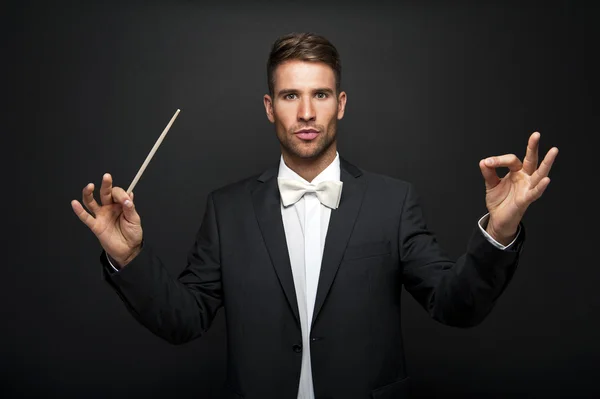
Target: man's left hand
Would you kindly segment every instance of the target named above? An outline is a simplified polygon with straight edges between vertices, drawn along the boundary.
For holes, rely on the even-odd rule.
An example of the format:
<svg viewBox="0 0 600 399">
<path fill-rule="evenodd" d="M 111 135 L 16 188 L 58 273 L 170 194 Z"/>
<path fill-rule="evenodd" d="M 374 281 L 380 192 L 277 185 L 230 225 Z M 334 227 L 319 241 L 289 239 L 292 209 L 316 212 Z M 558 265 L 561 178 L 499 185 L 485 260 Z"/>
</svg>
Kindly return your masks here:
<svg viewBox="0 0 600 399">
<path fill-rule="evenodd" d="M 486 206 L 490 214 L 486 230 L 495 240 L 504 245 L 508 245 L 514 238 L 517 232 L 518 226 L 528 206 L 541 196 L 550 183 L 549 172 L 558 153 L 558 148 L 554 147 L 550 149 L 538 167 L 538 150 L 540 138 L 540 133 L 534 132 L 529 139 L 525 158 L 523 162 L 513 154 L 509 154 L 491 157 L 481 160 L 479 164 L 486 185 Z M 495 169 L 500 167 L 506 167 L 510 170 L 503 178 L 499 178 Z"/>
</svg>

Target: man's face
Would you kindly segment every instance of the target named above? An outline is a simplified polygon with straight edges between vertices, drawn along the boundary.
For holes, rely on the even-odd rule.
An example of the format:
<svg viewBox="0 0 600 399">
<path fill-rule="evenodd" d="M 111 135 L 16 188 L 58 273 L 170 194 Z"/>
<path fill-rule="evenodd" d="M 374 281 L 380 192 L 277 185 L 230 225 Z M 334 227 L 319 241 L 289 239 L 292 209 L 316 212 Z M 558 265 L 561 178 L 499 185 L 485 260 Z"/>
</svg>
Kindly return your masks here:
<svg viewBox="0 0 600 399">
<path fill-rule="evenodd" d="M 273 97 L 264 95 L 264 103 L 268 119 L 275 124 L 276 134 L 281 144 L 283 155 L 303 159 L 315 159 L 328 151 L 335 151 L 337 121 L 343 117 L 346 100 L 346 94 L 342 92 L 336 95 L 335 75 L 333 69 L 324 63 L 292 60 L 279 65 L 274 72 L 274 84 Z"/>
</svg>

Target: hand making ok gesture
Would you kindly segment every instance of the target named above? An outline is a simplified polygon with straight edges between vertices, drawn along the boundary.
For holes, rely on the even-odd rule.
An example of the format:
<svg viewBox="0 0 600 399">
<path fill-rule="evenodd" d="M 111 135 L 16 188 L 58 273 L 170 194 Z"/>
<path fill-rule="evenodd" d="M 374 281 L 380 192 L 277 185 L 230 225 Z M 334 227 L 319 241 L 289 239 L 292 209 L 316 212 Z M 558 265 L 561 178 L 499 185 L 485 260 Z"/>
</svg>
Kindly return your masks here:
<svg viewBox="0 0 600 399">
<path fill-rule="evenodd" d="M 82 222 L 95 234 L 103 248 L 120 267 L 126 266 L 140 251 L 143 235 L 140 217 L 135 208 L 133 201 L 133 192 L 129 193 L 119 187 L 113 187 L 111 175 L 107 173 L 103 177 L 99 195 L 102 204 L 98 204 L 94 198 L 94 184 L 90 183 L 82 189 L 82 201 L 87 211 L 77 199 L 71 202 L 72 209 Z"/>
<path fill-rule="evenodd" d="M 486 206 L 489 212 L 490 216 L 486 230 L 495 240 L 505 245 L 511 242 L 516 234 L 520 222 L 528 206 L 541 196 L 550 183 L 549 172 L 558 153 L 558 149 L 554 147 L 550 149 L 538 167 L 538 151 L 540 136 L 539 132 L 534 132 L 529 139 L 526 154 L 523 163 L 513 154 L 509 154 L 491 157 L 481 160 L 479 164 L 486 185 Z M 507 167 L 510 171 L 502 178 L 498 177 L 495 169 L 500 167 Z"/>
</svg>

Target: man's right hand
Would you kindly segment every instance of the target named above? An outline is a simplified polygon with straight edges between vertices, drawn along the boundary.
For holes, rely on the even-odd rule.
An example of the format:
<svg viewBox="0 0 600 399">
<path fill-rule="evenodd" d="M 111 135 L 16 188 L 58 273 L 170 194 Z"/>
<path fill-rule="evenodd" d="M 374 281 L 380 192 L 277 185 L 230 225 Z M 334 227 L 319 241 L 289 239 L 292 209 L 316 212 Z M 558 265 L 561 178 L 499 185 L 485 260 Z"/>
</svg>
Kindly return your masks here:
<svg viewBox="0 0 600 399">
<path fill-rule="evenodd" d="M 112 187 L 112 177 L 108 173 L 103 176 L 100 192 L 101 206 L 94 200 L 94 184 L 90 183 L 82 189 L 82 201 L 87 210 L 76 200 L 71 201 L 71 205 L 75 213 L 84 224 L 89 227 L 99 240 L 101 245 L 110 257 L 118 263 L 117 267 L 124 267 L 136 257 L 141 250 L 142 239 L 143 235 L 140 217 L 136 211 L 133 201 L 133 192 L 129 195 L 121 187 Z"/>
</svg>

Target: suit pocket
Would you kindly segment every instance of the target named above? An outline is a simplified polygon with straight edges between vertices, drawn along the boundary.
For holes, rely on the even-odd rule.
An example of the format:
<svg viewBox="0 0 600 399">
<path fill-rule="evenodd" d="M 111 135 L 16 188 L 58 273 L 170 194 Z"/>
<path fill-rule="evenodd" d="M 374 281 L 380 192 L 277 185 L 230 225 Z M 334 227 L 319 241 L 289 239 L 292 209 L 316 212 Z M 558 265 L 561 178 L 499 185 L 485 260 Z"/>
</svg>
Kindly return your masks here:
<svg viewBox="0 0 600 399">
<path fill-rule="evenodd" d="M 410 392 L 410 381 L 409 377 L 407 377 L 396 381 L 392 383 L 378 388 L 372 391 L 371 395 L 373 399 L 400 399 L 409 398 Z"/>
<path fill-rule="evenodd" d="M 384 242 L 376 242 L 364 243 L 356 245 L 348 246 L 346 249 L 343 260 L 353 260 L 386 255 L 391 253 L 391 246 L 389 241 Z"/>
</svg>

